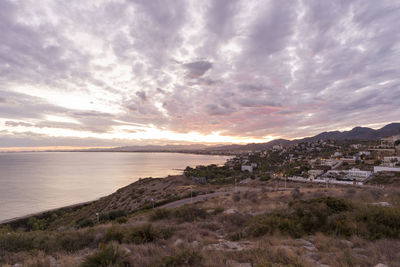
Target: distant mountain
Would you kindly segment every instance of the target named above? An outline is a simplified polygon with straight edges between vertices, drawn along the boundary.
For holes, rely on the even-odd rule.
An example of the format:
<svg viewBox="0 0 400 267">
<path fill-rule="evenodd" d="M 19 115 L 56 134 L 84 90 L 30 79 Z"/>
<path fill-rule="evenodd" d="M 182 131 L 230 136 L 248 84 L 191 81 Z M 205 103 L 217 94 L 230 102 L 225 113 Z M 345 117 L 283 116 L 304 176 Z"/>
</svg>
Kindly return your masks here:
<svg viewBox="0 0 400 267">
<path fill-rule="evenodd" d="M 206 150 L 215 151 L 239 150 L 263 150 L 268 149 L 274 146 L 274 145 L 285 144 L 291 143 L 292 141 L 284 139 L 276 139 L 269 142 L 263 143 L 253 143 L 245 145 L 228 145 L 213 147 L 206 148 Z"/>
<path fill-rule="evenodd" d="M 306 142 L 310 142 L 318 140 L 329 140 L 327 139 L 336 140 L 378 140 L 381 138 L 400 134 L 400 123 L 391 123 L 381 128 L 376 130 L 366 127 L 356 127 L 349 131 L 344 131 L 342 132 L 338 131 L 324 132 L 312 137 L 301 139 L 298 141 Z"/>
<path fill-rule="evenodd" d="M 127 146 L 102 149 L 95 149 L 97 148 L 85 150 L 86 151 L 97 151 L 118 152 L 154 152 L 175 151 L 181 151 L 202 150 L 208 147 L 207 146 L 202 144 L 192 144 L 188 145 L 155 145 L 133 146 Z"/>
<path fill-rule="evenodd" d="M 182 152 L 189 151 L 203 151 L 207 152 L 216 151 L 225 152 L 223 151 L 256 150 L 265 150 L 279 144 L 283 145 L 292 144 L 303 142 L 313 142 L 319 140 L 378 140 L 381 138 L 400 134 L 400 123 L 392 123 L 376 130 L 366 127 L 356 127 L 349 131 L 334 131 L 324 132 L 314 136 L 301 139 L 288 140 L 284 139 L 278 139 L 263 143 L 252 143 L 244 145 L 232 144 L 233 145 L 212 146 L 208 146 L 200 144 L 182 145 L 167 145 L 159 146 L 155 145 L 137 146 L 127 146 L 104 149 L 90 149 L 84 151 L 99 151 L 122 152 L 172 152 L 177 151 Z"/>
<path fill-rule="evenodd" d="M 378 140 L 382 138 L 400 134 L 400 123 L 392 123 L 385 126 L 380 129 L 375 130 L 367 127 L 356 127 L 349 131 L 336 131 L 324 132 L 314 136 L 301 139 L 290 140 L 282 139 L 278 139 L 265 143 L 255 143 L 244 145 L 229 145 L 217 147 L 210 147 L 206 150 L 220 151 L 233 150 L 264 150 L 270 148 L 275 145 L 281 144 L 282 145 L 289 144 L 293 144 L 303 142 L 313 142 L 319 140 Z"/>
</svg>

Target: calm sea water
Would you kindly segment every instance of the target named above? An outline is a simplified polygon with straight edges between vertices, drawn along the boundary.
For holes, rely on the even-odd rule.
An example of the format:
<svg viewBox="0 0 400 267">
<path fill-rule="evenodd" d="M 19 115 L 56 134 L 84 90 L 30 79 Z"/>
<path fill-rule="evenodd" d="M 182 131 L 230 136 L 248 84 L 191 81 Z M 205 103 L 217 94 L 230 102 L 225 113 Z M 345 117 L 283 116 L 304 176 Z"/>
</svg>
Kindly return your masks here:
<svg viewBox="0 0 400 267">
<path fill-rule="evenodd" d="M 183 169 L 187 166 L 205 165 L 214 163 L 221 164 L 229 157 L 223 156 L 197 155 L 173 153 L 122 153 L 98 152 L 94 153 L 86 152 L 41 152 L 39 153 L 0 153 L 0 221 L 11 218 L 82 202 L 93 200 L 106 195 L 143 177 L 164 177 L 168 175 L 179 174 L 183 172 L 173 169 Z"/>
</svg>

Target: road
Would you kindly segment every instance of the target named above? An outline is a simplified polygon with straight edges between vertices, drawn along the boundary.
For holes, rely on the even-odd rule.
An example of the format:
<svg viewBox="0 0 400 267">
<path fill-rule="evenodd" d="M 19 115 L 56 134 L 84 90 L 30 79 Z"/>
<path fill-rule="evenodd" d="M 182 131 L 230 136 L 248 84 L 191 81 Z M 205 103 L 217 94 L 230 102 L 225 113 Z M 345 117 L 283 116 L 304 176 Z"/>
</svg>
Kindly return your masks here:
<svg viewBox="0 0 400 267">
<path fill-rule="evenodd" d="M 237 192 L 258 192 L 262 190 L 259 188 L 240 186 L 239 186 L 235 188 L 229 188 L 231 189 L 216 192 L 202 195 L 195 196 L 191 198 L 187 198 L 168 203 L 159 207 L 160 208 L 165 208 L 167 209 L 174 208 L 182 206 L 186 204 L 190 204 L 195 203 L 199 201 L 205 200 L 209 198 L 226 195 L 227 194 L 231 195 L 232 194 L 236 191 Z M 280 188 L 278 189 L 281 190 L 292 190 L 288 188 L 287 189 L 281 188 Z M 273 189 L 272 186 L 271 188 L 267 188 L 269 189 Z"/>
</svg>

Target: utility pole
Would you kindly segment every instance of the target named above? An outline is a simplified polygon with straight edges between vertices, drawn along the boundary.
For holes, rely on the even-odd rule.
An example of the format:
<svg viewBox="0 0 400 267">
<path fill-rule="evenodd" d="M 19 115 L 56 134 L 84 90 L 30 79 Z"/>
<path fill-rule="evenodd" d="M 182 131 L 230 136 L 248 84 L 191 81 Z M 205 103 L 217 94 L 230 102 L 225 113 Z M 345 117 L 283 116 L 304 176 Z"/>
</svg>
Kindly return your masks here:
<svg viewBox="0 0 400 267">
<path fill-rule="evenodd" d="M 190 201 L 192 205 L 193 201 L 192 202 L 193 199 L 192 194 L 193 190 L 192 192 L 192 187 L 190 187 L 190 194 L 191 200 Z"/>
<path fill-rule="evenodd" d="M 236 182 L 236 179 L 235 177 L 234 190 L 235 194 L 237 190 Z"/>
<path fill-rule="evenodd" d="M 152 200 L 152 206 L 154 210 L 154 199 L 152 197 L 151 202 Z"/>
</svg>

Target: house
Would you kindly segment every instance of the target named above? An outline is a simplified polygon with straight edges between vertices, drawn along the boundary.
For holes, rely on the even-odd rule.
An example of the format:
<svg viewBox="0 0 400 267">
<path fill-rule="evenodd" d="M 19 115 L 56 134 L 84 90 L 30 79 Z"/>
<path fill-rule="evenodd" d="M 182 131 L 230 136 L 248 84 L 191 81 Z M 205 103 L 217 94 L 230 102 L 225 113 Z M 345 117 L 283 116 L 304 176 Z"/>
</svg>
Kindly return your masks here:
<svg viewBox="0 0 400 267">
<path fill-rule="evenodd" d="M 400 157 L 394 156 L 390 157 L 384 157 L 383 160 L 383 165 L 389 167 L 394 167 L 399 166 L 400 168 Z"/>
<path fill-rule="evenodd" d="M 371 176 L 372 172 L 370 171 L 363 171 L 359 169 L 355 168 L 353 168 L 347 171 L 343 171 L 346 172 L 346 177 L 351 178 L 358 180 L 364 180 Z"/>
<path fill-rule="evenodd" d="M 375 173 L 382 172 L 400 172 L 400 167 L 392 167 L 378 166 L 374 166 L 374 171 Z"/>
<path fill-rule="evenodd" d="M 343 162 L 349 163 L 347 164 L 354 165 L 356 162 L 356 157 L 352 156 L 346 156 L 348 157 L 343 157 L 339 159 Z"/>
<path fill-rule="evenodd" d="M 313 169 L 308 171 L 309 177 L 309 178 L 313 179 L 323 174 L 324 172 L 323 170 Z"/>
<path fill-rule="evenodd" d="M 336 152 L 330 157 L 334 158 L 338 158 L 343 156 L 341 152 Z"/>
<path fill-rule="evenodd" d="M 363 146 L 360 144 L 353 144 L 352 143 L 351 148 L 358 149 L 359 149 Z"/>
<path fill-rule="evenodd" d="M 241 167 L 241 171 L 244 171 L 253 172 L 253 166 L 249 165 L 242 165 Z"/>
<path fill-rule="evenodd" d="M 370 156 L 371 154 L 371 152 L 367 151 L 362 151 L 358 152 L 358 155 L 360 156 L 364 155 L 365 156 Z"/>
<path fill-rule="evenodd" d="M 278 151 L 283 149 L 284 148 L 280 145 L 274 145 L 273 148 L 274 151 Z"/>
<path fill-rule="evenodd" d="M 204 177 L 197 177 L 191 176 L 190 179 L 194 182 L 202 184 L 206 184 L 206 178 Z"/>
<path fill-rule="evenodd" d="M 381 145 L 379 145 L 383 148 L 391 148 L 395 146 L 395 142 L 399 140 L 400 140 L 400 135 L 396 135 L 394 136 L 383 138 L 379 141 L 381 141 Z"/>
</svg>

